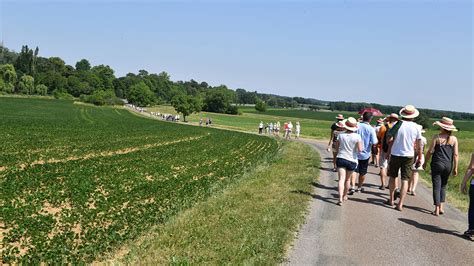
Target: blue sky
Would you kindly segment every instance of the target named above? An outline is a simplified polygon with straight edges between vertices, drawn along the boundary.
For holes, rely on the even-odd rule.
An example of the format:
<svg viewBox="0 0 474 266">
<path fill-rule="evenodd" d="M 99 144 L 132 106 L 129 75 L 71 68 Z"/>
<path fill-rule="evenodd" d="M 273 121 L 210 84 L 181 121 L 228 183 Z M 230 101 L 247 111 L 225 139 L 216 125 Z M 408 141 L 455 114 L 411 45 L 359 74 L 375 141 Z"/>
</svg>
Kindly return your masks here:
<svg viewBox="0 0 474 266">
<path fill-rule="evenodd" d="M 109 64 L 118 76 L 144 69 L 153 72 L 167 71 L 174 80 L 190 80 L 206 81 L 213 85 L 225 84 L 234 89 L 239 88 L 283 95 L 309 97 L 325 100 L 361 101 L 397 105 L 413 104 L 419 107 L 474 112 L 473 77 L 473 5 L 471 1 L 289 1 L 21 1 L 1 1 L 0 35 L 5 45 L 18 51 L 23 44 L 40 47 L 40 56 L 59 56 L 72 65 L 84 57 L 94 64 Z"/>
</svg>

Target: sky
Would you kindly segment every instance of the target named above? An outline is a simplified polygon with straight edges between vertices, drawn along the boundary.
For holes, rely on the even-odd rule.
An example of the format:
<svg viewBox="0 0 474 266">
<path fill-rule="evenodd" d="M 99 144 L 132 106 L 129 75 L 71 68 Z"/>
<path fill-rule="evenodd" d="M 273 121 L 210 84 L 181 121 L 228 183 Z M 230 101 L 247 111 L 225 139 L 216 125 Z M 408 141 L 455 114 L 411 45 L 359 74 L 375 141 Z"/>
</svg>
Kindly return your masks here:
<svg viewBox="0 0 474 266">
<path fill-rule="evenodd" d="M 473 72 L 473 1 L 392 0 L 366 1 L 243 1 L 46 1 L 0 0 L 0 37 L 6 47 L 19 51 L 22 45 L 39 46 L 41 57 L 58 56 L 73 66 L 81 58 L 87 58 L 93 65 L 104 64 L 112 66 L 118 77 L 144 68 L 151 73 L 168 72 L 173 80 L 190 80 L 205 81 L 212 85 L 224 84 L 233 89 L 242 88 L 248 90 L 290 96 L 310 97 L 323 100 L 369 102 L 394 105 L 413 104 L 418 107 L 474 113 Z"/>
</svg>

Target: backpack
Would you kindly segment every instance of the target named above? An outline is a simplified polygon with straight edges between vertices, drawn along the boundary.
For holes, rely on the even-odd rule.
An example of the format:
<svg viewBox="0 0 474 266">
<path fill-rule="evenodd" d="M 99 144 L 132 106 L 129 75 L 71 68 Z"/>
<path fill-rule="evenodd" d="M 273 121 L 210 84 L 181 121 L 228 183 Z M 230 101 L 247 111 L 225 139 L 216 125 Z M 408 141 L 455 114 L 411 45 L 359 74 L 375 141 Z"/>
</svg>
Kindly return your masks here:
<svg viewBox="0 0 474 266">
<path fill-rule="evenodd" d="M 401 125 L 402 125 L 403 121 L 400 120 L 391 128 L 386 131 L 382 139 L 382 149 L 384 152 L 388 152 L 389 146 L 388 139 L 391 137 L 395 138 Z"/>
</svg>

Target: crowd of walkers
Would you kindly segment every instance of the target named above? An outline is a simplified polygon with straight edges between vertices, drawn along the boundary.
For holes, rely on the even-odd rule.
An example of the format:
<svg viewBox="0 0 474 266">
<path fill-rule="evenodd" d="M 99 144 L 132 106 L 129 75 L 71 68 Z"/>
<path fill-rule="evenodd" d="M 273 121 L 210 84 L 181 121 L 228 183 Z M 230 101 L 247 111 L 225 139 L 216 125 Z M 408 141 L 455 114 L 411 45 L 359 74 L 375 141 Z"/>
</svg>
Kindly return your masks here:
<svg viewBox="0 0 474 266">
<path fill-rule="evenodd" d="M 458 139 L 451 134 L 457 131 L 453 121 L 446 117 L 434 123 L 440 129 L 439 133 L 433 136 L 425 156 L 424 152 L 427 141 L 423 134 L 425 132 L 421 126 L 414 122 L 415 118 L 419 116 L 419 112 L 413 105 L 408 105 L 400 110 L 399 115 L 393 113 L 383 119 L 378 119 L 375 126 L 370 125 L 374 115 L 370 112 L 365 112 L 359 120 L 352 117 L 345 119 L 342 114 L 336 116 L 337 121 L 331 126 L 331 133 L 328 151 L 332 150 L 334 171 L 338 173 L 339 180 L 338 185 L 339 198 L 338 205 L 343 205 L 349 196 L 357 192 L 363 192 L 365 178 L 368 172 L 369 160 L 375 166 L 380 168 L 380 190 L 389 189 L 389 197 L 386 204 L 402 212 L 408 194 L 416 197 L 416 189 L 419 175 L 419 171 L 423 171 L 430 164 L 433 187 L 433 195 L 434 209 L 432 214 L 436 216 L 444 214 L 444 203 L 446 199 L 446 187 L 449 176 L 458 174 Z M 470 189 L 469 228 L 464 234 L 471 239 L 474 235 L 474 179 L 472 179 Z M 467 194 L 467 185 L 472 176 L 474 165 L 474 153 L 461 186 L 461 191 Z M 389 179 L 386 183 L 387 175 Z M 394 203 L 398 198 L 398 203 Z"/>
<path fill-rule="evenodd" d="M 283 128 L 281 128 L 281 125 L 279 121 L 274 123 L 272 122 L 264 124 L 264 123 L 265 122 L 261 121 L 258 126 L 258 133 L 261 135 L 265 134 L 268 135 L 272 135 L 278 137 L 280 136 L 280 131 L 284 132 L 283 133 L 283 138 L 287 140 L 290 140 L 293 135 L 295 139 L 299 139 L 300 138 L 301 128 L 300 122 L 296 122 L 295 126 L 291 121 L 283 123 Z M 293 134 L 294 131 L 294 136 Z"/>
<path fill-rule="evenodd" d="M 180 120 L 180 115 L 178 114 L 169 114 L 157 112 L 147 112 L 149 111 L 145 108 L 136 106 L 132 104 L 126 104 L 125 107 L 126 107 L 140 113 L 143 113 L 153 117 L 159 118 L 162 120 L 166 121 L 179 122 Z"/>
<path fill-rule="evenodd" d="M 207 119 L 200 118 L 199 122 L 199 126 L 203 126 L 204 122 L 207 128 L 208 127 L 212 126 L 212 125 L 213 122 L 211 118 L 205 118 Z"/>
</svg>

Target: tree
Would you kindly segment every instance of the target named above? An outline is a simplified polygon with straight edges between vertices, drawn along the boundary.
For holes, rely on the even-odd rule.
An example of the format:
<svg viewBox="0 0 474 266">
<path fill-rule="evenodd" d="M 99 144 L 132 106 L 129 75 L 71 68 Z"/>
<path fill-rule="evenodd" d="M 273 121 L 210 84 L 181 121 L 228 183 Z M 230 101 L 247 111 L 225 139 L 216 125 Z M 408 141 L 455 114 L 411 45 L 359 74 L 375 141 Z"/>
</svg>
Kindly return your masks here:
<svg viewBox="0 0 474 266">
<path fill-rule="evenodd" d="M 422 127 L 426 129 L 430 127 L 430 123 L 429 118 L 424 112 L 420 112 L 419 116 L 414 120 L 417 123 L 422 126 Z"/>
<path fill-rule="evenodd" d="M 128 101 L 133 104 L 139 106 L 148 106 L 155 102 L 155 96 L 148 86 L 147 86 L 143 81 L 138 83 L 131 86 L 128 93 Z"/>
<path fill-rule="evenodd" d="M 189 95 L 180 94 L 175 96 L 174 96 L 172 100 L 171 101 L 172 106 L 174 107 L 176 111 L 183 114 L 183 117 L 185 123 L 186 121 L 186 117 L 193 113 L 198 112 L 200 112 L 202 108 L 202 103 L 199 98 L 189 96 Z"/>
<path fill-rule="evenodd" d="M 208 90 L 205 96 L 203 109 L 210 112 L 223 113 L 229 113 L 228 111 L 231 105 L 231 103 L 235 98 L 235 92 L 228 89 L 224 86 L 219 86 L 221 87 L 213 88 Z M 237 108 L 231 108 L 232 114 Z"/>
<path fill-rule="evenodd" d="M 78 61 L 75 66 L 76 70 L 79 71 L 89 71 L 91 68 L 91 66 L 88 60 L 84 59 L 83 59 L 79 61 Z"/>
<path fill-rule="evenodd" d="M 255 105 L 255 109 L 259 112 L 266 112 L 267 108 L 267 106 L 265 102 L 259 99 L 258 99 Z"/>
<path fill-rule="evenodd" d="M 18 89 L 20 93 L 25 94 L 34 94 L 35 90 L 34 83 L 34 79 L 32 76 L 28 75 L 23 75 L 20 79 L 18 83 Z"/>
<path fill-rule="evenodd" d="M 0 76 L 2 80 L 0 88 L 0 91 L 11 93 L 13 92 L 15 81 L 16 83 L 17 75 L 15 69 L 15 67 L 11 64 L 7 64 L 3 65 L 0 65 Z"/>
<path fill-rule="evenodd" d="M 115 79 L 114 72 L 113 68 L 112 70 L 108 65 L 97 65 L 99 66 L 94 66 L 91 70 L 100 80 L 102 84 L 101 83 L 101 87 L 105 90 L 114 90 L 113 83 Z"/>
<path fill-rule="evenodd" d="M 36 60 L 39 50 L 37 46 L 34 52 L 32 49 L 30 49 L 27 45 L 23 45 L 21 50 L 15 62 L 15 67 L 18 73 L 22 75 L 24 74 L 31 75 L 35 75 L 36 71 Z"/>
<path fill-rule="evenodd" d="M 35 93 L 39 95 L 43 95 L 43 96 L 47 94 L 48 90 L 48 87 L 42 84 L 38 84 L 35 89 Z"/>
</svg>

